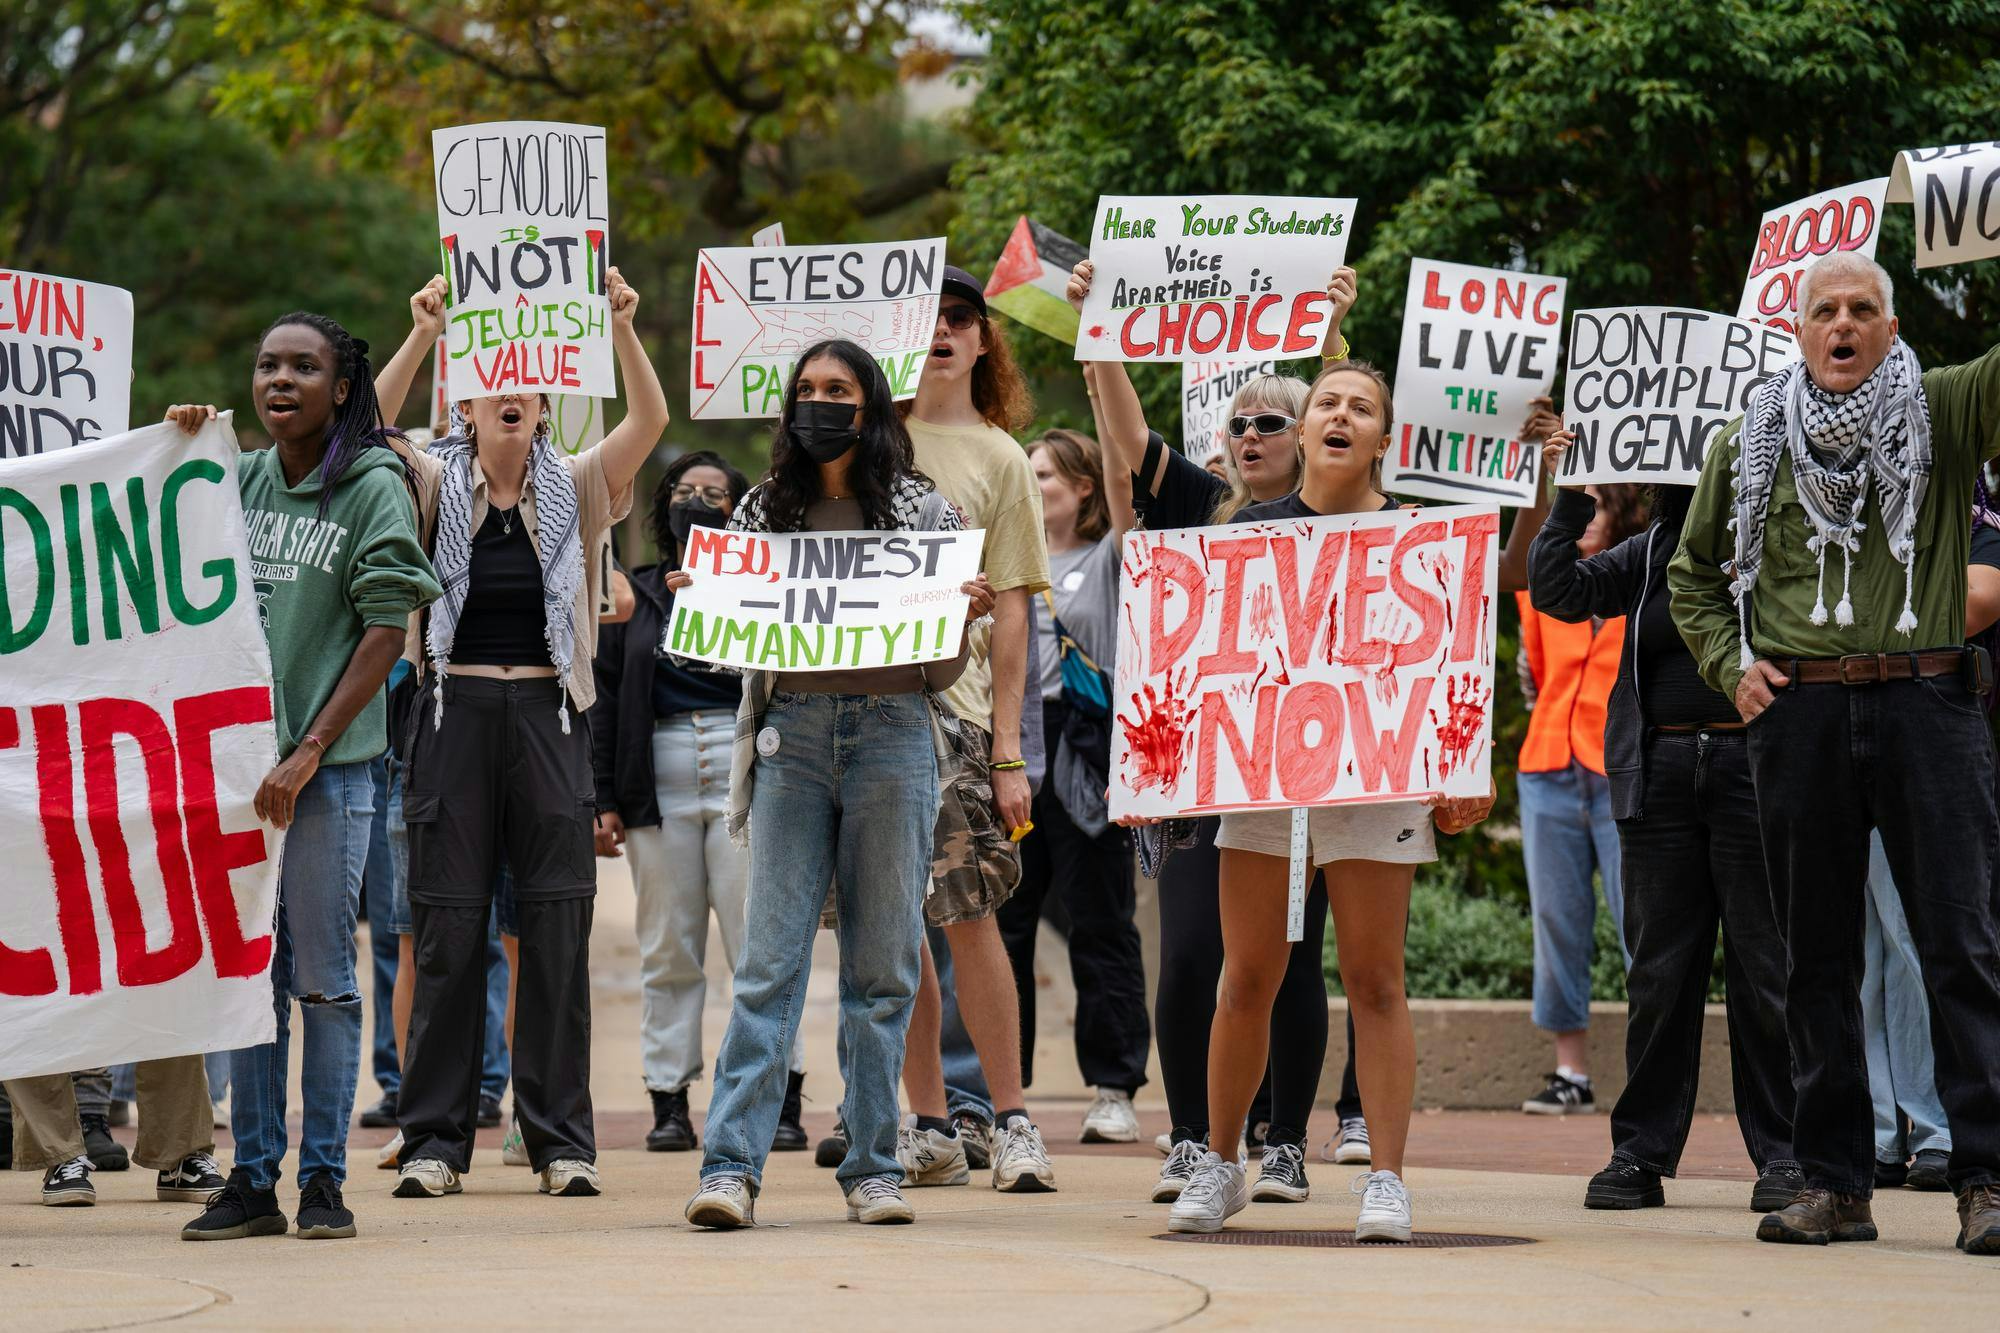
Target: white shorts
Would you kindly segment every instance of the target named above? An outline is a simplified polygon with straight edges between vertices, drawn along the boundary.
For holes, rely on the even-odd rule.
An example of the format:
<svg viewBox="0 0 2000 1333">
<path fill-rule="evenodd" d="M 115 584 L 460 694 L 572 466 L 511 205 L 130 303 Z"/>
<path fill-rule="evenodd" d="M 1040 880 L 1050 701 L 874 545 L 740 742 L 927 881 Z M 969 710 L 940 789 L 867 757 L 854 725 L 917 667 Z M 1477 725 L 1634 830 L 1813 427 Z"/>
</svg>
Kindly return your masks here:
<svg viewBox="0 0 2000 1333">
<path fill-rule="evenodd" d="M 1422 864 L 1437 860 L 1431 808 L 1418 801 L 1395 802 L 1312 808 L 1308 815 L 1310 859 L 1315 866 L 1342 860 L 1365 860 L 1396 864 Z M 1292 814 L 1290 810 L 1257 810 L 1221 814 L 1216 847 L 1264 854 L 1290 860 Z"/>
</svg>

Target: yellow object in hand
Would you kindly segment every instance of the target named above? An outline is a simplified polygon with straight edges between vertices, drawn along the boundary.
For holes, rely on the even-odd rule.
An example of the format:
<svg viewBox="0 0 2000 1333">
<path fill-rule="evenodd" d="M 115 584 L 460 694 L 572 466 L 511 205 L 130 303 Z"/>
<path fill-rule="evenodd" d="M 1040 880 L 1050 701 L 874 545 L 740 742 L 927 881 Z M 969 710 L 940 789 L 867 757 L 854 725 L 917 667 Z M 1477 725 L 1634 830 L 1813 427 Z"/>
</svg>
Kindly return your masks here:
<svg viewBox="0 0 2000 1333">
<path fill-rule="evenodd" d="M 1017 844 L 1025 838 L 1036 826 L 1030 821 L 1014 829 L 1010 832 L 1010 841 Z"/>
</svg>

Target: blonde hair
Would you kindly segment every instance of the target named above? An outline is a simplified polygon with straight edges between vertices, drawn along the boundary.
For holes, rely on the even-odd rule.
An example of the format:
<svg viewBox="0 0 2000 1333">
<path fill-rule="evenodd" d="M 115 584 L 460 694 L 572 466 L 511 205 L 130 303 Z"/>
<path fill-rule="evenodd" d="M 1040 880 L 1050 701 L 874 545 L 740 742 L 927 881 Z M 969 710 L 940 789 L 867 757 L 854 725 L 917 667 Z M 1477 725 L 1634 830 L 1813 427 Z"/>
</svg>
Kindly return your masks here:
<svg viewBox="0 0 2000 1333">
<path fill-rule="evenodd" d="M 1233 396 L 1225 419 L 1246 413 L 1246 409 L 1261 408 L 1280 410 L 1297 421 L 1302 415 L 1308 395 L 1308 384 L 1292 375 L 1273 374 L 1256 377 L 1242 385 Z M 1222 450 L 1230 488 L 1219 501 L 1210 521 L 1215 524 L 1230 523 L 1243 509 L 1257 502 L 1240 473 L 1226 438 Z M 1296 437 L 1294 443 L 1294 480 L 1302 463 Z"/>
</svg>

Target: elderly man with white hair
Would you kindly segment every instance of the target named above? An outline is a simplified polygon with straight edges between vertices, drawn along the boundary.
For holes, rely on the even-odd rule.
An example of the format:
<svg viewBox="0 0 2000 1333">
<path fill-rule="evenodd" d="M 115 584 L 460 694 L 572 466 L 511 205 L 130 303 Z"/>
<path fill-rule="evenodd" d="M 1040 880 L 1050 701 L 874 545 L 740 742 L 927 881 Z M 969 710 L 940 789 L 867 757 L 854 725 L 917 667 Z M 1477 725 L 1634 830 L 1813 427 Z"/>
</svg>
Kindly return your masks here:
<svg viewBox="0 0 2000 1333">
<path fill-rule="evenodd" d="M 2000 450 L 2000 346 L 1968 364 L 1924 371 L 1898 333 L 1890 276 L 1872 261 L 1844 253 L 1819 260 L 1799 281 L 1801 361 L 1773 376 L 1710 448 L 1669 578 L 1673 615 L 1707 681 L 1733 700 L 1744 721 L 1772 892 L 1788 945 L 1787 1016 L 1795 1084 L 1795 1150 L 1808 1186 L 1790 1206 L 1762 1218 L 1758 1239 L 1783 1242 L 1872 1241 L 1873 1135 L 1859 999 L 1871 830 L 1879 830 L 1910 923 L 1929 995 L 1939 1091 L 1954 1131 L 1949 1180 L 1958 1198 L 1960 1249 L 2000 1256 L 2000 944 L 1995 925 L 1995 755 L 1982 697 L 1992 690 L 1991 659 L 1964 645 L 1969 521 L 1977 469 Z"/>
</svg>

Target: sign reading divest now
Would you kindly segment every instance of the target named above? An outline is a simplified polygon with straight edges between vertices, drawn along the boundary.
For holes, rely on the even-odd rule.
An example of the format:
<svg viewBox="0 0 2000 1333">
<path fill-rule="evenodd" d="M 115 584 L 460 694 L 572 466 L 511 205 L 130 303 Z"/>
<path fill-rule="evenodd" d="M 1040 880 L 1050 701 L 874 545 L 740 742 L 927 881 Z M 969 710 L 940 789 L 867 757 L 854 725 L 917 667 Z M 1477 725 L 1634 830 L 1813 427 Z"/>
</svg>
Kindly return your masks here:
<svg viewBox="0 0 2000 1333">
<path fill-rule="evenodd" d="M 1563 457 L 1561 484 L 1638 482 L 1693 486 L 1698 480 L 1708 444 L 1728 421 L 1744 412 L 1757 385 L 1798 356 L 1796 340 L 1781 329 L 1710 312 L 1666 307 L 1591 308 L 1574 312 L 1569 346 L 1564 420 L 1577 437 Z"/>
<path fill-rule="evenodd" d="M 1850 251 L 1872 259 L 1878 243 L 1882 208 L 1889 179 L 1885 177 L 1828 190 L 1788 204 L 1764 214 L 1736 317 L 1759 321 L 1796 335 L 1798 319 L 1796 292 L 1799 276 L 1822 256 Z"/>
<path fill-rule="evenodd" d="M 269 975 L 282 837 L 253 816 L 254 791 L 276 761 L 271 668 L 251 583 L 235 441 L 227 415 L 191 439 L 170 424 L 155 425 L 90 447 L 12 462 L 0 471 L 0 840 L 9 862 L 0 897 L 0 1078 L 255 1045 L 275 1039 Z"/>
<path fill-rule="evenodd" d="M 1209 196 L 1101 196 L 1090 240 L 1093 286 L 1082 310 L 1076 344 L 1076 360 L 1156 361 L 1289 359 L 1318 354 L 1333 309 L 1325 288 L 1343 260 L 1356 200 L 1213 195 Z"/>
<path fill-rule="evenodd" d="M 2000 257 L 2000 141 L 1903 151 L 1892 166 L 1887 195 L 1888 202 L 1912 203 L 1915 211 L 1917 268 Z"/>
<path fill-rule="evenodd" d="M 455 400 L 517 392 L 578 393 L 601 397 L 616 396 L 605 277 L 610 263 L 605 133 L 601 128 L 552 122 L 513 121 L 439 129 L 432 135 L 442 268 L 448 283 L 448 385 Z"/>
<path fill-rule="evenodd" d="M 674 613 L 663 637 L 661 652 L 723 665 L 772 671 L 849 670 L 927 663 L 957 655 L 969 601 L 960 586 L 978 574 L 984 531 L 843 532 L 768 534 L 696 527 L 691 530 L 683 565 L 694 581 L 675 595 Z"/>
<path fill-rule="evenodd" d="M 1394 430 L 1384 469 L 1384 484 L 1390 491 L 1446 500 L 1491 501 L 1517 506 L 1531 505 L 1535 499 L 1539 449 L 1516 438 L 1533 398 L 1549 393 L 1558 367 L 1566 279 L 1413 258 L 1409 282 L 1394 397 Z"/>
<path fill-rule="evenodd" d="M 128 429 L 134 319 L 132 296 L 125 289 L 51 275 L 0 270 L 0 458 L 23 457 L 123 433 Z"/>
<path fill-rule="evenodd" d="M 838 338 L 856 343 L 877 358 L 897 400 L 913 397 L 936 330 L 938 297 L 943 277 L 945 241 L 934 239 L 835 246 L 758 246 L 701 250 L 697 262 L 691 356 L 691 415 L 698 420 L 771 417 L 781 414 L 785 387 L 799 354 L 823 340 Z"/>
<path fill-rule="evenodd" d="M 1329 805 L 1485 794 L 1489 790 L 1498 508 L 1467 506 L 1133 533 L 1125 544 L 1116 666 L 1110 807 L 1112 816 L 1163 817 L 1226 810 Z"/>
<path fill-rule="evenodd" d="M 1253 379 L 1278 373 L 1278 363 L 1270 360 L 1243 363 L 1190 361 L 1182 363 L 1182 449 L 1188 458 L 1202 465 L 1225 448 L 1228 411 L 1237 392 Z"/>
</svg>

